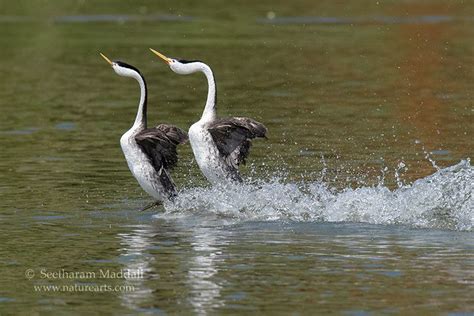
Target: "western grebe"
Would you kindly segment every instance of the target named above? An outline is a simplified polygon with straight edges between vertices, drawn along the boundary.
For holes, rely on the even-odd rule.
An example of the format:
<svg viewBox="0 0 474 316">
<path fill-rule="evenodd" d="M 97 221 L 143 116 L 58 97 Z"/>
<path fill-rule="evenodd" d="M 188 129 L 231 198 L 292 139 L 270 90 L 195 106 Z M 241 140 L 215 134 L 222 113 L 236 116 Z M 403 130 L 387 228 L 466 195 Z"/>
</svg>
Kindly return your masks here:
<svg viewBox="0 0 474 316">
<path fill-rule="evenodd" d="M 235 182 L 242 182 L 238 167 L 241 163 L 245 165 L 245 160 L 248 156 L 251 145 L 251 139 L 258 137 L 266 137 L 267 129 L 263 124 L 252 119 L 243 117 L 217 118 L 216 111 L 216 83 L 211 68 L 203 62 L 197 60 L 189 61 L 169 58 L 155 50 L 149 49 L 166 62 L 173 71 L 178 74 L 189 74 L 197 72 L 202 72 L 206 76 L 208 83 L 208 94 L 206 104 L 201 119 L 190 127 L 189 132 L 189 139 L 197 162 L 204 176 L 213 184 L 225 183 L 230 181 Z"/>
<path fill-rule="evenodd" d="M 129 169 L 145 192 L 146 192 L 158 201 L 143 209 L 145 209 L 165 200 L 173 200 L 177 193 L 175 185 L 170 175 L 170 170 L 177 164 L 178 158 L 176 149 L 177 145 L 186 142 L 188 138 L 187 133 L 176 126 L 165 124 L 161 124 L 152 128 L 147 128 L 147 88 L 145 80 L 138 69 L 130 65 L 120 61 L 110 61 L 103 53 L 99 54 L 109 63 L 117 74 L 121 76 L 133 78 L 138 81 L 141 92 L 138 110 L 134 124 L 120 139 L 121 147 L 126 159 Z"/>
</svg>

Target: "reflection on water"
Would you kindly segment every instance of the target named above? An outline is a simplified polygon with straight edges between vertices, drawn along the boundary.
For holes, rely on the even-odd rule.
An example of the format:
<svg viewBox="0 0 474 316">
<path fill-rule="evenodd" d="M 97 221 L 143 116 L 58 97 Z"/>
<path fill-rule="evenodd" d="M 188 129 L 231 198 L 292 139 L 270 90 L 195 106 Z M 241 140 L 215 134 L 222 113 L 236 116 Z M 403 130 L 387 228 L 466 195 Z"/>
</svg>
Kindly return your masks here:
<svg viewBox="0 0 474 316">
<path fill-rule="evenodd" d="M 191 243 L 193 254 L 189 263 L 188 282 L 191 288 L 190 298 L 189 299 L 197 315 L 208 315 L 216 308 L 224 306 L 224 302 L 221 297 L 221 290 L 222 286 L 216 282 L 218 270 L 217 264 L 224 265 L 225 250 L 221 249 L 230 240 L 228 236 L 223 235 L 222 233 L 216 236 L 214 227 L 206 227 L 198 226 L 191 229 L 192 232 Z"/>
<path fill-rule="evenodd" d="M 159 289 L 164 288 L 161 283 L 174 284 L 175 291 L 164 292 L 160 290 L 127 297 L 124 304 L 133 310 L 144 311 L 186 311 L 193 310 L 195 314 L 206 315 L 229 310 L 236 312 L 263 310 L 285 312 L 293 312 L 308 303 L 318 304 L 322 311 L 329 311 L 335 303 L 344 311 L 359 310 L 385 311 L 385 305 L 395 312 L 402 313 L 409 310 L 417 300 L 436 299 L 424 307 L 424 311 L 435 311 L 442 307 L 439 299 L 455 291 L 459 297 L 467 298 L 474 284 L 472 277 L 474 257 L 468 249 L 473 249 L 471 237 L 465 234 L 435 231 L 428 231 L 421 235 L 419 231 L 402 228 L 347 224 L 284 224 L 276 222 L 231 225 L 221 220 L 210 220 L 197 222 L 195 217 L 168 221 L 158 220 L 154 223 L 155 237 L 137 240 L 137 244 L 144 245 L 143 240 L 147 240 L 148 245 L 139 252 L 131 251 L 137 260 L 148 261 L 147 257 L 156 249 L 162 249 L 153 256 L 157 259 L 148 269 L 148 273 L 159 277 L 147 278 L 147 285 L 137 284 L 145 289 L 152 285 Z M 457 305 L 455 311 L 468 311 L 471 305 Z M 436 272 L 438 282 L 432 283 L 426 277 Z M 143 234 L 142 227 L 133 234 Z M 392 291 L 397 291 L 397 296 L 387 295 Z M 171 264 L 174 274 L 168 276 Z M 387 282 L 391 284 L 389 290 L 384 287 Z M 180 245 L 174 244 L 169 240 L 174 240 Z M 143 235 L 151 236 L 150 231 Z M 181 290 L 188 294 L 182 296 Z"/>
<path fill-rule="evenodd" d="M 151 251 L 170 245 L 170 236 L 173 240 L 173 232 L 185 232 L 184 236 L 178 233 L 179 243 L 190 244 L 186 255 L 187 259 L 179 265 L 181 271 L 173 271 L 176 275 L 185 273 L 184 283 L 189 287 L 189 295 L 187 299 L 197 315 L 207 315 L 217 308 L 224 305 L 220 292 L 222 286 L 217 281 L 218 265 L 224 265 L 225 247 L 232 240 L 231 234 L 221 231 L 216 234 L 216 227 L 199 225 L 192 225 L 188 222 L 168 222 L 169 227 L 164 228 L 159 225 L 151 224 L 131 226 L 132 231 L 128 233 L 119 233 L 118 237 L 122 246 L 119 261 L 123 263 L 123 269 L 130 271 L 143 271 L 145 278 L 132 278 L 124 281 L 124 285 L 132 285 L 135 290 L 130 292 L 123 292 L 119 294 L 123 305 L 133 310 L 150 311 L 156 311 L 159 306 L 152 308 L 146 305 L 154 299 L 154 292 L 150 285 L 161 282 L 167 282 L 166 270 L 160 271 L 160 265 L 167 266 L 174 255 L 168 253 L 169 256 L 154 256 Z M 172 285 L 178 280 L 171 280 Z M 161 264 L 156 263 L 157 259 Z"/>
<path fill-rule="evenodd" d="M 140 225 L 128 233 L 119 233 L 118 237 L 122 246 L 119 250 L 121 254 L 119 259 L 124 265 L 124 270 L 142 273 L 142 277 L 126 279 L 124 285 L 132 285 L 135 291 L 125 291 L 120 293 L 120 297 L 126 307 L 135 310 L 139 308 L 140 304 L 148 300 L 152 297 L 153 293 L 152 289 L 147 287 L 146 282 L 145 284 L 146 278 L 154 277 L 154 272 L 151 267 L 151 263 L 156 259 L 147 252 L 153 243 L 154 232 L 151 225 Z"/>
</svg>

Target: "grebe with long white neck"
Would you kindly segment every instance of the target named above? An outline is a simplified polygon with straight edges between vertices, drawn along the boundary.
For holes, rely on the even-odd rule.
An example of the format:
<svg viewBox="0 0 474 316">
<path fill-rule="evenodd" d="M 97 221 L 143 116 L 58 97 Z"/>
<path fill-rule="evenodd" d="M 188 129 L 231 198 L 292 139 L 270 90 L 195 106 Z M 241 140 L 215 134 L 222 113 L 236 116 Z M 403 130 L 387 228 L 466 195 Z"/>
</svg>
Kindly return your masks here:
<svg viewBox="0 0 474 316">
<path fill-rule="evenodd" d="M 121 76 L 133 78 L 138 81 L 140 87 L 141 93 L 138 110 L 134 124 L 120 139 L 121 147 L 126 159 L 129 169 L 145 192 L 146 192 L 158 201 L 143 209 L 145 209 L 165 200 L 173 200 L 177 193 L 175 185 L 169 173 L 172 168 L 177 164 L 178 158 L 176 149 L 177 145 L 186 142 L 188 138 L 187 133 L 174 125 L 161 124 L 152 128 L 147 128 L 147 88 L 145 80 L 138 69 L 130 65 L 120 61 L 110 61 L 103 53 L 99 54 L 110 64 L 115 72 Z"/>
<path fill-rule="evenodd" d="M 196 161 L 205 177 L 213 184 L 220 184 L 230 182 L 242 182 L 238 167 L 241 163 L 245 165 L 245 160 L 248 156 L 251 145 L 251 139 L 258 137 L 265 137 L 267 129 L 263 124 L 252 119 L 243 117 L 217 118 L 216 111 L 216 85 L 213 73 L 210 67 L 204 63 L 196 60 L 190 61 L 169 58 L 162 54 L 150 48 L 151 51 L 166 62 L 174 73 L 186 75 L 197 72 L 202 72 L 206 76 L 208 83 L 208 94 L 206 104 L 201 119 L 190 127 L 188 132 L 190 141 Z"/>
</svg>

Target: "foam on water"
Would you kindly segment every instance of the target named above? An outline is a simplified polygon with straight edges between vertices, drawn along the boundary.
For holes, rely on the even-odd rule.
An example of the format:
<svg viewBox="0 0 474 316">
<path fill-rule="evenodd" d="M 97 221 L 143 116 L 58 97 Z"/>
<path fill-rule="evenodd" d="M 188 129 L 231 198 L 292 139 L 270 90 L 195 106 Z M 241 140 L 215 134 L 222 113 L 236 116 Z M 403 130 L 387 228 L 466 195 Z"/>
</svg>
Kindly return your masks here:
<svg viewBox="0 0 474 316">
<path fill-rule="evenodd" d="M 409 184 L 400 184 L 397 189 L 391 190 L 382 184 L 370 187 L 366 186 L 338 190 L 330 187 L 322 181 L 313 182 L 285 183 L 283 178 L 276 178 L 268 182 L 222 187 L 184 189 L 174 203 L 165 205 L 166 212 L 156 216 L 168 218 L 195 216 L 213 216 L 227 218 L 236 221 L 273 221 L 278 220 L 332 222 L 356 222 L 378 224 L 399 224 L 417 227 L 459 230 L 473 230 L 474 218 L 474 168 L 468 159 L 448 168 L 440 169 L 433 174 Z"/>
</svg>

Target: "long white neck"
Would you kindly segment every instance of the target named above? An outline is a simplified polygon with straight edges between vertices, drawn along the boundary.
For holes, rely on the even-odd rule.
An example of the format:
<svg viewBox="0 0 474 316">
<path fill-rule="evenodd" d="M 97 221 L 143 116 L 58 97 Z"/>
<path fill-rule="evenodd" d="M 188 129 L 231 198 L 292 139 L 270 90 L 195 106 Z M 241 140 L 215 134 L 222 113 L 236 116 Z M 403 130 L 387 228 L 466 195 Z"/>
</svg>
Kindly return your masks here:
<svg viewBox="0 0 474 316">
<path fill-rule="evenodd" d="M 207 78 L 208 84 L 208 94 L 206 103 L 201 119 L 203 121 L 213 121 L 216 117 L 216 85 L 213 73 L 210 67 L 204 63 L 200 63 L 201 65 L 201 70 Z"/>
<path fill-rule="evenodd" d="M 131 77 L 132 77 L 137 80 L 140 86 L 140 98 L 139 105 L 135 121 L 133 126 L 132 129 L 136 129 L 139 128 L 143 129 L 147 128 L 147 88 L 146 83 L 144 79 L 139 73 L 135 72 L 133 72 Z"/>
</svg>

